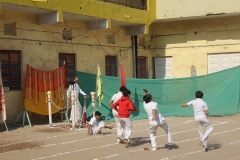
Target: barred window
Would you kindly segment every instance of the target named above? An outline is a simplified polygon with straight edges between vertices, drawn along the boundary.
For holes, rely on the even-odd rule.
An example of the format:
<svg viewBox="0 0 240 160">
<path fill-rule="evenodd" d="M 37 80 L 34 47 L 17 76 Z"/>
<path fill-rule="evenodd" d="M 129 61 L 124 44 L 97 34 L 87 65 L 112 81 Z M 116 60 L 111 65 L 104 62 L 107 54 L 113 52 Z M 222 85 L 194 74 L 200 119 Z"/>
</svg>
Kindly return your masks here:
<svg viewBox="0 0 240 160">
<path fill-rule="evenodd" d="M 75 76 L 75 54 L 61 53 L 59 53 L 59 66 L 65 65 L 64 64 L 64 62 L 66 67 L 65 70 L 66 72 L 65 73 L 67 82 L 65 83 L 67 84 L 68 81 L 73 80 Z"/>
<path fill-rule="evenodd" d="M 117 57 L 115 56 L 105 56 L 105 70 L 106 76 L 117 76 Z"/>
<path fill-rule="evenodd" d="M 1 70 L 3 85 L 3 87 L 9 87 L 9 90 L 21 89 L 21 64 L 20 55 L 20 51 L 0 51 Z"/>
<path fill-rule="evenodd" d="M 146 79 L 148 77 L 147 74 L 147 58 L 145 57 L 138 57 L 138 78 L 141 78 Z"/>
</svg>

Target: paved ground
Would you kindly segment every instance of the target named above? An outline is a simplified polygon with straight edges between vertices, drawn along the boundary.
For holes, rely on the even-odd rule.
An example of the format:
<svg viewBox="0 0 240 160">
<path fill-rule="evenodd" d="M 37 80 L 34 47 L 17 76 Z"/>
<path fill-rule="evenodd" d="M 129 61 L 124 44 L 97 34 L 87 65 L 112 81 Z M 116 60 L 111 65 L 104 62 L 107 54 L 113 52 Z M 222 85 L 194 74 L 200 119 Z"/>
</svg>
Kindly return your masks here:
<svg viewBox="0 0 240 160">
<path fill-rule="evenodd" d="M 104 134 L 93 136 L 87 136 L 86 129 L 74 130 L 70 130 L 66 128 L 57 128 L 51 129 L 46 125 L 36 125 L 32 128 L 27 127 L 21 128 L 13 128 L 8 132 L 0 132 L 0 160 L 24 160 L 33 159 L 38 160 L 43 159 L 60 160 L 64 159 L 79 160 L 99 160 L 103 159 L 136 160 L 142 159 L 146 160 L 163 159 L 161 160 L 176 159 L 181 159 L 198 160 L 202 159 L 209 160 L 231 160 L 240 159 L 240 114 L 226 117 L 210 117 L 210 121 L 214 128 L 213 132 L 210 136 L 209 141 L 211 150 L 205 153 L 203 148 L 200 144 L 199 136 L 192 117 L 166 117 L 167 121 L 171 127 L 172 136 L 179 147 L 178 149 L 169 149 L 162 147 L 167 141 L 167 137 L 161 128 L 158 129 L 158 133 L 157 142 L 159 147 L 157 151 L 154 152 L 142 149 L 145 147 L 151 148 L 148 131 L 148 120 L 143 120 L 133 121 L 133 129 L 132 140 L 136 143 L 131 148 L 124 148 L 124 144 L 116 144 L 116 129 L 109 130 L 105 129 L 103 130 Z M 63 126 L 66 123 L 62 123 Z"/>
</svg>

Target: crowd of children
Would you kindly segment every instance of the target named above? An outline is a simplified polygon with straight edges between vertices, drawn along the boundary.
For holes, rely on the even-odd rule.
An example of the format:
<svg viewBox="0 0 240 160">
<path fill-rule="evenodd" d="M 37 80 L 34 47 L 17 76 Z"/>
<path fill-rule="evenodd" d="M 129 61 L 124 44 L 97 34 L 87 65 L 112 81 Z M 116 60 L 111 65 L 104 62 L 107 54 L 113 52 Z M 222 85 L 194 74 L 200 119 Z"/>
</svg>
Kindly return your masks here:
<svg viewBox="0 0 240 160">
<path fill-rule="evenodd" d="M 132 131 L 132 123 L 130 117 L 131 111 L 139 111 L 134 105 L 130 97 L 131 92 L 124 86 L 119 89 L 118 93 L 114 94 L 109 103 L 112 108 L 112 113 L 114 117 L 117 128 L 117 141 L 119 144 L 122 140 L 125 144 L 126 149 L 129 147 Z M 157 128 L 159 127 L 163 129 L 166 133 L 168 138 L 168 144 L 175 145 L 171 135 L 170 128 L 167 122 L 160 112 L 159 113 L 158 104 L 154 100 L 153 95 L 149 94 L 147 89 L 143 89 L 145 93 L 143 97 L 143 105 L 149 119 L 149 133 L 152 147 L 151 151 L 157 151 L 156 136 Z M 209 136 L 213 129 L 209 122 L 208 117 L 208 108 L 206 102 L 202 101 L 203 95 L 202 91 L 197 91 L 195 95 L 196 99 L 189 102 L 181 105 L 183 107 L 192 106 L 194 111 L 194 116 L 196 125 L 198 129 L 200 136 L 200 140 L 204 147 L 206 152 L 208 151 L 207 146 L 207 140 Z M 113 129 L 114 125 L 109 126 L 105 125 L 103 121 L 100 121 L 101 113 L 96 111 L 94 116 L 91 119 L 88 125 L 88 135 L 96 134 L 100 134 L 102 128 L 106 128 Z M 203 131 L 203 126 L 207 127 L 206 128 L 206 132 Z"/>
</svg>

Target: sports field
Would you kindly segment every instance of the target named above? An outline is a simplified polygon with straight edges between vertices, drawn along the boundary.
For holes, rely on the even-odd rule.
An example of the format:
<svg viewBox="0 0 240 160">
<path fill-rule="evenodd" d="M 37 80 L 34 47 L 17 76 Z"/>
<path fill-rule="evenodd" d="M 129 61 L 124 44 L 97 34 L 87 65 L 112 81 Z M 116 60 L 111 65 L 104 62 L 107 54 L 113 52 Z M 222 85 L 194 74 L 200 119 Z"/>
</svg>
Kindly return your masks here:
<svg viewBox="0 0 240 160">
<path fill-rule="evenodd" d="M 211 160 L 231 160 L 240 159 L 240 114 L 235 115 L 224 117 L 209 117 L 210 121 L 213 126 L 213 131 L 209 139 L 209 151 L 204 153 L 204 149 L 200 144 L 199 135 L 192 117 L 167 117 L 166 119 L 170 126 L 173 138 L 179 148 L 171 149 L 165 148 L 163 147 L 167 140 L 167 136 L 161 128 L 158 129 L 157 138 L 158 150 L 154 152 L 148 150 L 144 150 L 145 147 L 151 148 L 148 130 L 148 120 L 139 120 L 133 121 L 133 126 L 132 141 L 135 143 L 130 147 L 125 149 L 124 144 L 118 144 L 116 138 L 116 129 L 104 129 L 102 135 L 87 136 L 86 128 L 70 130 L 67 128 L 48 128 L 48 124 L 42 125 L 34 125 L 33 128 L 28 127 L 20 128 L 11 128 L 9 132 L 0 132 L 0 160 L 29 160 L 33 159 L 38 160 L 42 159 L 65 160 L 100 160 L 104 159 L 135 160 L 152 160 L 156 159 L 160 160 L 177 159 L 202 160 L 200 159 Z M 67 123 L 61 123 L 62 126 Z M 58 125 L 59 123 L 54 124 Z"/>
</svg>

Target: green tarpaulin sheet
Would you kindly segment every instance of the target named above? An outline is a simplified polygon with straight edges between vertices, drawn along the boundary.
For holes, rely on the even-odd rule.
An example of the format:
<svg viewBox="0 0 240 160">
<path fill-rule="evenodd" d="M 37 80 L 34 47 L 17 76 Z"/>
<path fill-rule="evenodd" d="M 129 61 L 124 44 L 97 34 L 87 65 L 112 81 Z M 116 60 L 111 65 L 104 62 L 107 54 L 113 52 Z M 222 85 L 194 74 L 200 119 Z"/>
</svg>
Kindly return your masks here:
<svg viewBox="0 0 240 160">
<path fill-rule="evenodd" d="M 208 104 L 210 116 L 223 116 L 240 113 L 240 66 L 211 74 L 201 76 L 185 78 L 163 79 L 142 79 L 126 78 L 126 84 L 127 88 L 132 92 L 131 98 L 135 106 L 140 110 L 137 112 L 132 112 L 131 117 L 134 120 L 147 118 L 147 115 L 143 107 L 143 102 L 142 98 L 144 93 L 142 88 L 148 88 L 149 93 L 153 95 L 154 99 L 158 104 L 159 110 L 163 116 L 193 116 L 193 110 L 191 107 L 183 108 L 181 106 L 182 103 L 186 103 L 191 100 L 195 99 L 195 92 L 199 90 L 203 92 L 204 94 L 203 100 Z M 97 110 L 100 111 L 107 121 L 113 121 L 113 117 L 112 115 L 111 108 L 108 103 L 113 94 L 117 93 L 120 86 L 120 77 L 101 76 L 102 80 L 102 85 L 104 98 L 100 107 L 97 100 L 96 102 Z M 80 79 L 80 88 L 90 96 L 90 92 L 97 90 L 96 89 L 96 75 L 77 71 L 76 74 Z M 92 114 L 91 103 L 91 97 L 87 101 L 87 112 L 88 116 Z M 83 98 L 81 96 L 80 100 L 83 107 Z"/>
</svg>

